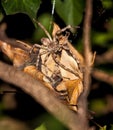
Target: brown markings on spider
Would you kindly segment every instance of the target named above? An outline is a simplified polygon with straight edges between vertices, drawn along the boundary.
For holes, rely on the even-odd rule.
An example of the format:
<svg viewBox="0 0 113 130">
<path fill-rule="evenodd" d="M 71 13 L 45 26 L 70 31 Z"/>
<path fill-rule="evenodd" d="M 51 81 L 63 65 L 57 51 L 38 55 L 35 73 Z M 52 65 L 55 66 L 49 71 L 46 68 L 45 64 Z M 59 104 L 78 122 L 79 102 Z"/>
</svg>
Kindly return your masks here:
<svg viewBox="0 0 113 130">
<path fill-rule="evenodd" d="M 38 24 L 44 31 L 48 37 L 49 38 L 42 38 L 41 41 L 42 45 L 36 44 L 34 44 L 30 52 L 30 55 L 37 54 L 37 55 L 35 58 L 35 65 L 38 71 L 40 71 L 43 75 L 43 76 L 42 80 L 46 83 L 47 83 L 51 86 L 58 92 L 62 99 L 65 99 L 68 103 L 68 104 L 71 108 L 72 109 L 76 111 L 77 109 L 77 102 L 79 97 L 83 90 L 83 83 L 82 85 L 83 74 L 81 70 L 81 65 L 83 61 L 82 57 L 78 52 L 78 51 L 73 48 L 71 44 L 68 40 L 69 34 L 68 29 L 71 29 L 71 26 L 68 26 L 62 29 L 60 29 L 58 25 L 54 24 L 52 35 L 52 38 L 47 31 L 44 27 L 44 26 L 39 23 Z M 65 35 L 62 35 L 63 32 L 65 32 Z"/>
</svg>

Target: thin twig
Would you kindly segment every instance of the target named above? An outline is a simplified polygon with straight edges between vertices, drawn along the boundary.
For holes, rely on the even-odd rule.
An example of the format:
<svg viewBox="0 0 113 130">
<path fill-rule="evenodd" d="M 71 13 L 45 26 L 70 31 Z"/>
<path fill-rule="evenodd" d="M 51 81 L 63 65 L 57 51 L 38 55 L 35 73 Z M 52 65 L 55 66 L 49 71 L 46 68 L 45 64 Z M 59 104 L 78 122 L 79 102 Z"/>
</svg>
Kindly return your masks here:
<svg viewBox="0 0 113 130">
<path fill-rule="evenodd" d="M 79 115 L 75 113 L 68 109 L 67 106 L 63 105 L 51 92 L 51 91 L 44 86 L 41 82 L 36 80 L 29 75 L 21 71 L 16 70 L 15 68 L 6 64 L 2 62 L 0 62 L 0 79 L 1 79 L 7 82 L 15 85 L 21 89 L 25 92 L 32 96 L 36 101 L 42 105 L 45 109 L 51 113 L 57 118 L 71 130 L 82 130 L 84 129 L 80 124 L 81 119 L 77 116 Z"/>
<path fill-rule="evenodd" d="M 107 83 L 111 85 L 113 85 L 113 75 L 108 74 L 103 71 L 96 69 L 94 69 L 93 73 L 92 71 L 92 76 L 96 79 Z"/>
<path fill-rule="evenodd" d="M 111 49 L 109 50 L 103 54 L 101 55 L 97 55 L 95 61 L 96 64 L 98 65 L 98 64 L 111 63 L 113 64 L 113 49 Z"/>
</svg>

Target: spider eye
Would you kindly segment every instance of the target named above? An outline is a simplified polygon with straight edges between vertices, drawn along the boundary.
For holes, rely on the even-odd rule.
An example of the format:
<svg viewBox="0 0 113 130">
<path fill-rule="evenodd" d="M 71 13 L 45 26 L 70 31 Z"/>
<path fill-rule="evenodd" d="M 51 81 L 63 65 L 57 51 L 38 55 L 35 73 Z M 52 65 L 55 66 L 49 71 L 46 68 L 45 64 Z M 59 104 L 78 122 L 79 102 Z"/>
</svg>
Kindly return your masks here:
<svg viewBox="0 0 113 130">
<path fill-rule="evenodd" d="M 47 46 L 48 45 L 50 44 L 50 40 L 47 38 L 42 38 L 41 41 L 42 44 Z"/>
</svg>

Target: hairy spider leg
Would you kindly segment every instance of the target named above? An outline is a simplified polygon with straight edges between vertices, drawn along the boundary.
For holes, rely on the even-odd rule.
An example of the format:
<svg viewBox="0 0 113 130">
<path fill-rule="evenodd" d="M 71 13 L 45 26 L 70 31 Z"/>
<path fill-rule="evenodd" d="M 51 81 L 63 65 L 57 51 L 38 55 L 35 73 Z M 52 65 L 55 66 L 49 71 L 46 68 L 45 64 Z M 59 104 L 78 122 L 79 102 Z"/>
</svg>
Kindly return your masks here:
<svg viewBox="0 0 113 130">
<path fill-rule="evenodd" d="M 70 30 L 71 32 L 71 28 L 72 29 L 76 27 L 72 27 L 71 25 L 69 25 L 57 31 L 56 35 L 58 35 L 67 30 Z M 77 27 L 76 28 L 79 28 L 79 26 L 75 26 Z"/>
<path fill-rule="evenodd" d="M 39 70 L 41 71 L 41 64 L 42 64 L 41 57 L 43 55 L 47 53 L 47 51 L 43 51 L 43 52 L 41 52 L 41 53 L 39 52 L 39 54 L 37 55 L 37 60 L 36 60 L 36 67 L 38 67 Z M 39 50 L 40 51 L 40 50 Z M 39 67 L 40 66 L 40 67 Z"/>
<path fill-rule="evenodd" d="M 57 56 L 56 54 L 52 54 L 53 60 L 61 67 L 67 71 L 71 73 L 80 78 L 81 78 L 78 72 L 73 72 L 72 70 L 68 68 L 58 61 Z"/>
<path fill-rule="evenodd" d="M 50 55 L 51 54 L 47 52 L 47 55 L 46 55 L 43 63 L 42 63 L 45 67 L 46 74 L 48 72 L 47 69 L 52 72 L 53 71 L 49 69 L 46 65 L 46 63 Z"/>
<path fill-rule="evenodd" d="M 36 21 L 37 20 L 33 19 L 39 26 L 45 33 L 48 37 L 51 42 L 52 40 L 52 38 L 49 33 L 41 23 Z"/>
<path fill-rule="evenodd" d="M 68 28 L 69 30 L 73 27 L 70 25 L 69 25 L 65 27 L 64 28 L 57 31 L 56 34 L 57 35 L 58 35 L 67 30 Z"/>
<path fill-rule="evenodd" d="M 39 52 L 39 54 L 37 56 L 36 67 L 38 67 L 38 68 L 45 76 L 51 83 L 52 81 L 52 84 L 56 84 L 53 82 L 55 82 L 53 78 L 53 74 L 51 77 L 49 77 L 45 74 L 43 73 L 41 69 L 41 65 L 44 65 L 46 68 L 47 69 L 52 72 L 52 70 L 47 67 L 45 63 L 47 62 L 48 58 L 51 54 L 52 53 L 48 53 L 48 50 L 45 46 L 37 45 L 39 44 L 34 44 L 34 45 L 31 51 L 33 51 L 33 50 L 35 47 L 40 49 L 44 49 L 47 51 Z M 48 54 L 46 56 L 44 60 L 44 63 L 42 63 L 41 58 L 42 55 L 46 54 L 47 52 Z M 54 71 L 54 75 L 58 74 L 58 71 Z"/>
<path fill-rule="evenodd" d="M 62 46 L 63 48 L 69 55 L 73 57 L 73 59 L 77 62 L 79 70 L 82 70 L 80 68 L 80 64 L 78 59 L 76 57 L 71 51 L 69 48 L 67 43 L 66 43 Z"/>
<path fill-rule="evenodd" d="M 50 55 L 50 53 L 48 53 L 45 58 L 44 61 L 44 63 L 45 65 Z"/>
</svg>

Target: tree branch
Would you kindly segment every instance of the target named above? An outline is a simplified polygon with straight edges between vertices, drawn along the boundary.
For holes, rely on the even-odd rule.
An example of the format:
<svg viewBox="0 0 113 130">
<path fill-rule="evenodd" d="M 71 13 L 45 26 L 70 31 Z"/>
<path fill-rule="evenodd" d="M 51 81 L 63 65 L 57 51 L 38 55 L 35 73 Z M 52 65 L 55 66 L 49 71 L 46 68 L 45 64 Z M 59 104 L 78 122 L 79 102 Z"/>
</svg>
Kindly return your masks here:
<svg viewBox="0 0 113 130">
<path fill-rule="evenodd" d="M 91 65 L 91 61 L 92 57 L 91 53 L 90 40 L 90 34 L 91 26 L 92 10 L 92 0 L 86 0 L 86 7 L 84 20 L 83 31 L 83 38 L 84 54 L 84 60 L 85 64 L 84 69 L 84 77 L 83 79 L 84 91 L 80 98 L 79 105 L 80 103 L 81 109 L 79 111 L 80 115 L 82 119 L 83 124 L 82 125 L 84 126 L 84 130 L 88 130 L 89 129 L 87 117 L 88 114 L 86 113 L 88 112 L 87 105 L 87 97 L 89 92 L 90 86 L 90 81 Z"/>
<path fill-rule="evenodd" d="M 85 69 L 84 76 L 84 84 L 86 95 L 88 94 L 90 86 L 90 80 L 91 66 L 92 55 L 91 52 L 91 47 L 90 43 L 91 45 L 90 36 L 91 26 L 92 12 L 92 0 L 87 0 L 86 3 L 86 14 L 84 20 L 85 18 L 84 22 L 83 37 L 84 52 Z"/>
<path fill-rule="evenodd" d="M 103 71 L 96 69 L 94 69 L 93 73 L 92 71 L 92 76 L 96 79 L 107 83 L 111 85 L 113 85 L 113 75 L 108 74 Z"/>
<path fill-rule="evenodd" d="M 109 50 L 103 54 L 101 55 L 96 56 L 96 57 L 95 61 L 97 65 L 100 64 L 109 63 L 113 63 L 113 49 L 111 49 Z"/>
<path fill-rule="evenodd" d="M 80 118 L 79 118 L 78 114 L 75 113 L 68 109 L 67 106 L 63 105 L 51 92 L 51 91 L 44 86 L 41 82 L 36 80 L 29 75 L 21 71 L 17 70 L 13 67 L 1 62 L 0 63 L 0 79 L 1 79 L 7 82 L 15 85 L 21 89 L 25 92 L 32 96 L 35 100 L 43 106 L 43 107 L 57 118 L 70 129 L 73 130 L 81 130 L 85 129 L 80 125 L 82 123 Z"/>
</svg>

